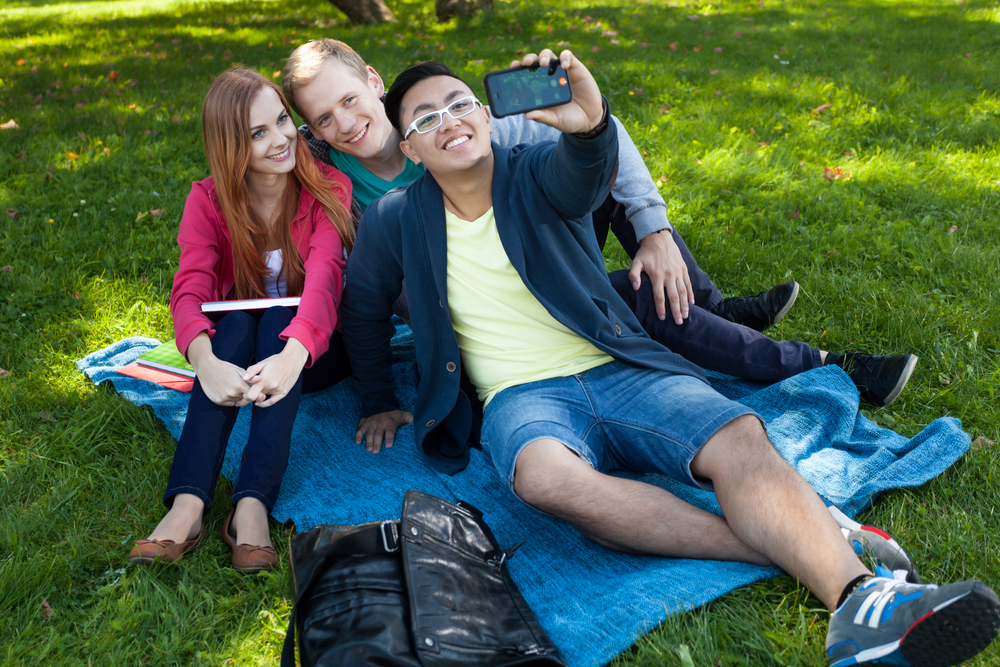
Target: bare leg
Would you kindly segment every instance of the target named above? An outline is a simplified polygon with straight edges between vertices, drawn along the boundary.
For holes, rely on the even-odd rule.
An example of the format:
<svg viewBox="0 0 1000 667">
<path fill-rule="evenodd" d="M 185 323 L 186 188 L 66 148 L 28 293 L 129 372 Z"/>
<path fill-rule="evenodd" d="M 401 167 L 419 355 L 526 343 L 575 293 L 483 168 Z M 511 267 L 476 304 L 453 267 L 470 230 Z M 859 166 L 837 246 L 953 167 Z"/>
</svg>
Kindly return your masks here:
<svg viewBox="0 0 1000 667">
<path fill-rule="evenodd" d="M 268 512 L 266 507 L 258 498 L 245 496 L 237 502 L 231 526 L 236 535 L 236 543 L 260 546 L 273 546 L 270 539 L 268 524 Z"/>
<path fill-rule="evenodd" d="M 529 444 L 517 458 L 514 490 L 518 496 L 534 507 L 564 519 L 593 540 L 616 550 L 685 558 L 737 561 L 770 566 L 772 561 L 747 546 L 735 535 L 725 519 L 695 507 L 660 488 L 645 483 L 613 477 L 596 471 L 562 444 L 554 440 L 542 439 Z"/>
<path fill-rule="evenodd" d="M 780 567 L 803 583 L 830 609 L 834 609 L 845 586 L 854 578 L 870 573 L 860 562 L 844 539 L 831 515 L 813 489 L 775 451 L 758 420 L 754 417 L 744 416 L 732 421 L 713 435 L 692 461 L 691 470 L 696 477 L 710 479 L 714 485 L 718 501 L 729 525 L 737 537 L 751 548 L 765 555 Z"/>
<path fill-rule="evenodd" d="M 194 539 L 201 532 L 204 503 L 200 498 L 194 495 L 181 493 L 174 496 L 171 508 L 147 539 L 172 540 L 176 543 L 181 543 Z"/>
</svg>

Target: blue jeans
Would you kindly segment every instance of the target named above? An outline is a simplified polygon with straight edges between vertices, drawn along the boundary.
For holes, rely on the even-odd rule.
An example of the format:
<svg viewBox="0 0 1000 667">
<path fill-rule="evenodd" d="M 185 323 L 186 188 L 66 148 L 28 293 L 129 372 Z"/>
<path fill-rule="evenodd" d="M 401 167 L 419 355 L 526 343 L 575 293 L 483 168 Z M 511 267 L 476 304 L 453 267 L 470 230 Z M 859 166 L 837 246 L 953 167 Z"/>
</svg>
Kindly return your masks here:
<svg viewBox="0 0 1000 667">
<path fill-rule="evenodd" d="M 265 408 L 252 407 L 250 434 L 244 450 L 232 497 L 233 505 L 242 497 L 256 497 L 270 510 L 276 501 L 289 456 L 291 433 L 301 394 L 326 388 L 349 376 L 351 371 L 340 333 L 334 332 L 329 350 L 304 371 L 288 394 L 275 404 Z M 186 420 L 175 453 L 163 502 L 169 508 L 178 493 L 191 493 L 204 501 L 206 510 L 211 507 L 215 486 L 223 465 L 227 444 L 240 408 L 217 405 L 209 400 L 196 377 L 191 394 Z M 269 308 L 258 318 L 245 311 L 233 311 L 219 321 L 212 342 L 213 353 L 220 359 L 243 368 L 282 351 L 286 342 L 278 337 L 290 322 L 294 314 L 286 307 Z"/>
<path fill-rule="evenodd" d="M 672 234 L 688 270 L 696 302 L 689 309 L 689 316 L 682 325 L 676 325 L 668 310 L 667 318 L 661 321 L 656 312 L 652 287 L 648 277 L 643 273 L 639 291 L 633 289 L 625 270 L 610 273 L 609 278 L 617 293 L 633 311 L 642 326 L 653 339 L 702 368 L 750 380 L 774 383 L 822 365 L 820 350 L 803 342 L 775 340 L 759 332 L 716 316 L 710 311 L 724 298 L 708 275 L 699 267 L 678 232 L 674 230 Z M 609 230 L 613 232 L 629 256 L 634 257 L 639 248 L 633 227 L 624 217 L 624 207 L 609 196 L 605 202 L 593 215 L 595 232 L 602 249 Z"/>
<path fill-rule="evenodd" d="M 526 445 L 541 439 L 551 439 L 561 443 L 598 471 L 605 473 L 615 470 L 661 473 L 689 485 L 710 490 L 711 484 L 695 479 L 690 470 L 691 461 L 709 439 L 723 426 L 742 415 L 757 415 L 751 409 L 724 397 L 705 383 L 695 378 L 631 366 L 618 361 L 613 361 L 578 374 L 527 383 L 501 390 L 485 408 L 481 445 L 512 492 L 517 458 Z"/>
</svg>

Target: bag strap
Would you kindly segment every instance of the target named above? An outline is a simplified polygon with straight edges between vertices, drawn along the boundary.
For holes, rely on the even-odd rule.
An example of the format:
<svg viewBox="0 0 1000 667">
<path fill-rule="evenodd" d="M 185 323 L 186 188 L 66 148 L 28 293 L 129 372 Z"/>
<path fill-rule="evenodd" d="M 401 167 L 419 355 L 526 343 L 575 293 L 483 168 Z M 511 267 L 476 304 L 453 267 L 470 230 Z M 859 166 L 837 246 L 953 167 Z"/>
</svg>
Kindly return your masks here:
<svg viewBox="0 0 1000 667">
<path fill-rule="evenodd" d="M 373 555 L 398 551 L 400 543 L 399 521 L 385 521 L 373 524 L 362 529 L 350 532 L 338 538 L 327 547 L 320 562 L 313 568 L 311 576 L 298 593 L 291 613 L 281 656 L 281 667 L 295 667 L 294 646 L 296 612 L 301 600 L 305 599 L 321 574 L 327 569 L 327 565 L 338 556 Z"/>
</svg>

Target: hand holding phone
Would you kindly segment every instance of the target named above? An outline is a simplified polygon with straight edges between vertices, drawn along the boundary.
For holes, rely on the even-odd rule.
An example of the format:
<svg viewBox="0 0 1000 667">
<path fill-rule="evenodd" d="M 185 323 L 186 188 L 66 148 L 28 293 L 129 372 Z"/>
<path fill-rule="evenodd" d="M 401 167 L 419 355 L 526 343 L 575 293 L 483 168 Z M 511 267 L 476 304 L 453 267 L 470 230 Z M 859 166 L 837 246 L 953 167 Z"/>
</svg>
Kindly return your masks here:
<svg viewBox="0 0 1000 667">
<path fill-rule="evenodd" d="M 551 60 L 547 67 L 542 67 L 538 64 L 530 66 L 519 66 L 489 73 L 483 80 L 490 108 L 491 115 L 498 118 L 565 104 L 572 100 L 572 92 L 567 72 L 557 60 Z"/>
<path fill-rule="evenodd" d="M 569 50 L 562 51 L 558 59 L 550 49 L 545 49 L 539 55 L 528 54 L 519 61 L 512 61 L 512 68 L 524 66 L 531 67 L 537 63 L 542 68 L 547 68 L 554 62 L 558 62 L 567 75 L 568 85 L 572 90 L 572 98 L 569 102 L 558 105 L 535 109 L 526 113 L 526 118 L 540 122 L 553 127 L 565 133 L 585 133 L 596 127 L 603 117 L 603 105 L 599 87 L 590 72 Z"/>
</svg>

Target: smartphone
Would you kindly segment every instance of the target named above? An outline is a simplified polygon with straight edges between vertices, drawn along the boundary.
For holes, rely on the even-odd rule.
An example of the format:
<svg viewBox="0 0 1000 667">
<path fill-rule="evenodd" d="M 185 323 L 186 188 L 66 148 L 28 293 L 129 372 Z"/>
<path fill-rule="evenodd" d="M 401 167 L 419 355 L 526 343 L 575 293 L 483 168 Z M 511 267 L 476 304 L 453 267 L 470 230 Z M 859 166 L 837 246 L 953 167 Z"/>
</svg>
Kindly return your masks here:
<svg viewBox="0 0 1000 667">
<path fill-rule="evenodd" d="M 538 65 L 517 67 L 488 73 L 484 78 L 484 84 L 489 103 L 491 115 L 498 118 L 565 104 L 572 100 L 572 93 L 567 72 L 555 58 L 549 66 L 544 68 Z"/>
</svg>

